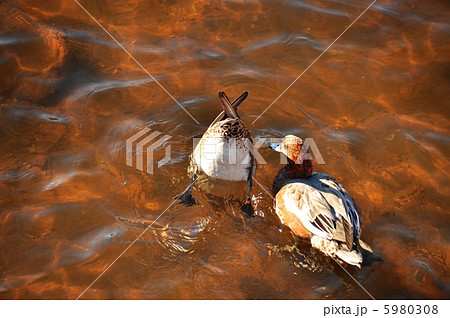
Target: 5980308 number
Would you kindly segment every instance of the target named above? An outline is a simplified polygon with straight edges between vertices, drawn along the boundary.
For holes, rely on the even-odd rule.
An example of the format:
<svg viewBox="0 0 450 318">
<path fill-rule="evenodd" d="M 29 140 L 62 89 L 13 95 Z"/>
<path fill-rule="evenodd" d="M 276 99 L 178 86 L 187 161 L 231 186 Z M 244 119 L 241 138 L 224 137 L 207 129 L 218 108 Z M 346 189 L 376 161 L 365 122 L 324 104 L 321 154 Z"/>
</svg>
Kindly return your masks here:
<svg viewBox="0 0 450 318">
<path fill-rule="evenodd" d="M 438 314 L 438 306 L 436 305 L 399 305 L 401 306 L 395 305 L 384 305 L 384 314 L 402 314 L 400 315 L 408 314 Z"/>
</svg>

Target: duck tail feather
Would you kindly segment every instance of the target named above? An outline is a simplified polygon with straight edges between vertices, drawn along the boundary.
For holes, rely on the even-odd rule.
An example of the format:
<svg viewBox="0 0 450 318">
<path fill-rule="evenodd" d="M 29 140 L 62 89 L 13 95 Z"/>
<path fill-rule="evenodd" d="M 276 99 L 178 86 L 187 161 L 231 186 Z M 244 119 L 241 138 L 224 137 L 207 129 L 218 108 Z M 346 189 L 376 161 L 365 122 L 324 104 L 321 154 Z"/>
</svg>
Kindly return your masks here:
<svg viewBox="0 0 450 318">
<path fill-rule="evenodd" d="M 383 263 L 383 259 L 379 256 L 375 254 L 374 253 L 371 247 L 366 243 L 360 239 L 359 242 L 359 246 L 361 250 L 361 253 L 363 257 L 363 261 L 362 265 L 365 266 L 370 266 L 375 262 L 379 262 Z"/>
<path fill-rule="evenodd" d="M 359 240 L 359 244 L 360 248 L 370 253 L 373 253 L 373 251 L 371 247 L 366 243 L 360 239 Z"/>
<path fill-rule="evenodd" d="M 356 266 L 360 268 L 363 261 L 363 259 L 362 255 L 358 250 L 354 250 L 350 251 L 344 249 L 340 249 L 336 252 L 336 256 L 348 264 Z"/>
<path fill-rule="evenodd" d="M 234 100 L 232 104 L 232 107 L 237 111 L 238 106 L 247 98 L 248 94 L 247 90 L 246 92 L 242 93 L 239 97 Z"/>
<path fill-rule="evenodd" d="M 221 92 L 218 92 L 219 99 L 221 103 L 225 113 L 226 117 L 229 118 L 238 119 L 239 117 L 236 111 L 233 107 L 225 93 L 223 91 L 219 91 Z"/>
</svg>

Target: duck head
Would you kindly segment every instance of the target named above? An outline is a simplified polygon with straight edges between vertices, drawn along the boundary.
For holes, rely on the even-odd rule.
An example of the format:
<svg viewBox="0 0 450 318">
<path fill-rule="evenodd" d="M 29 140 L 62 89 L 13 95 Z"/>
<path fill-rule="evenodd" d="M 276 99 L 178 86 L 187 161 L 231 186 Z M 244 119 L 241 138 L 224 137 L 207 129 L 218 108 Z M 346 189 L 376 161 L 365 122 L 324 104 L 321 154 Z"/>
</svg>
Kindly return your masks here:
<svg viewBox="0 0 450 318">
<path fill-rule="evenodd" d="M 302 150 L 303 146 L 303 140 L 297 136 L 291 135 L 285 136 L 280 144 L 271 144 L 270 148 L 278 152 L 283 153 L 287 157 L 288 161 L 287 167 L 287 171 L 290 177 L 295 178 L 305 178 L 310 177 L 313 171 L 313 167 L 312 162 L 308 153 Z"/>
</svg>

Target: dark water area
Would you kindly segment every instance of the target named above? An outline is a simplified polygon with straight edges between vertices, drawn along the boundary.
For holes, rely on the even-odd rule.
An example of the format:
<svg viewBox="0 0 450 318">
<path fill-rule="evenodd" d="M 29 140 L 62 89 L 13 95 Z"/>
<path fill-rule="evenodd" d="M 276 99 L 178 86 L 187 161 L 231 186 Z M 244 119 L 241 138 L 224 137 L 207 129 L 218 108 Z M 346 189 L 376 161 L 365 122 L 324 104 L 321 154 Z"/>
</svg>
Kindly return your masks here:
<svg viewBox="0 0 450 318">
<path fill-rule="evenodd" d="M 370 298 L 338 265 L 280 226 L 270 195 L 265 194 L 280 166 L 278 155 L 263 147 L 260 152 L 268 164 L 258 166 L 255 177 L 263 188 L 255 184 L 252 193 L 257 216 L 248 220 L 239 210 L 246 184 L 225 185 L 226 195 L 214 197 L 203 191 L 201 182 L 193 189 L 201 204 L 187 208 L 176 203 L 160 216 L 190 181 L 186 173 L 193 138 L 201 135 L 221 110 L 216 92 L 224 89 L 231 98 L 247 90 L 251 94 L 238 110 L 255 137 L 281 137 L 289 133 L 314 140 L 327 164 L 314 166 L 317 171 L 328 173 L 340 181 L 362 209 L 362 237 L 384 261 L 365 268 L 345 267 L 376 299 L 448 299 L 450 295 L 449 265 L 450 259 L 449 167 L 450 125 L 450 25 L 448 1 L 378 0 L 266 113 L 252 123 L 372 1 L 343 0 L 225 1 L 79 1 L 154 77 L 153 79 L 73 1 L 35 1 L 0 1 L 0 299 L 75 299 L 151 224 L 155 223 L 81 297 L 89 299 L 358 299 Z M 171 147 L 172 159 L 150 175 L 126 164 L 126 140 L 145 127 L 173 137 L 164 144 Z M 198 120 L 199 125 L 169 97 L 155 79 Z M 155 153 L 156 158 L 164 157 L 163 147 Z"/>
</svg>

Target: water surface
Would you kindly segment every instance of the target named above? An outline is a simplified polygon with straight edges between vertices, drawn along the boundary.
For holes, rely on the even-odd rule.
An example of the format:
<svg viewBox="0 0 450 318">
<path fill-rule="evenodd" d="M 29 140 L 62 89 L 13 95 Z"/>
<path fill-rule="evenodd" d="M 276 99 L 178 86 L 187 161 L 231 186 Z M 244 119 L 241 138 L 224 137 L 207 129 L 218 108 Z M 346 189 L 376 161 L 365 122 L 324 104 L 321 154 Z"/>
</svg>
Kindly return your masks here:
<svg viewBox="0 0 450 318">
<path fill-rule="evenodd" d="M 189 182 L 186 172 L 193 137 L 201 135 L 221 110 L 215 93 L 223 89 L 232 98 L 247 90 L 251 93 L 239 110 L 255 137 L 281 137 L 289 133 L 315 140 L 327 165 L 316 165 L 316 170 L 334 175 L 348 190 L 362 209 L 363 237 L 385 261 L 362 269 L 346 268 L 376 299 L 407 298 L 450 298 L 449 260 L 449 151 L 450 137 L 449 112 L 450 40 L 449 7 L 447 1 L 383 0 L 378 2 L 332 46 L 260 119 L 251 124 L 261 113 L 372 1 L 299 1 L 80 1 L 83 5 L 200 123 L 196 123 L 73 1 L 2 1 L 0 10 L 0 298 L 26 299 L 75 298 L 153 221 L 153 226 L 84 294 L 82 298 L 205 299 L 364 299 L 369 297 L 336 263 L 293 237 L 289 229 L 282 228 L 274 212 L 272 198 L 255 184 L 252 197 L 258 216 L 248 220 L 238 212 L 246 185 L 235 184 L 224 198 L 205 194 L 198 183 L 194 192 L 202 204 L 188 208 L 175 204 L 157 219 Z M 125 140 L 145 127 L 173 136 L 166 144 L 171 146 L 173 159 L 150 175 L 125 165 Z M 267 189 L 280 166 L 277 155 L 264 148 L 261 152 L 268 164 L 259 166 L 255 178 Z M 163 158 L 163 148 L 155 156 Z"/>
</svg>

